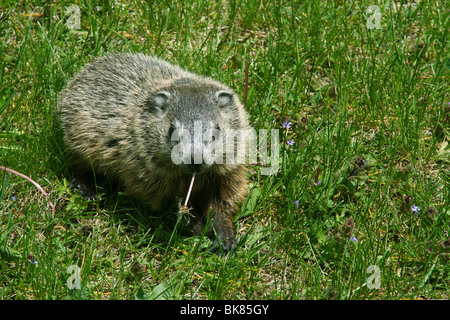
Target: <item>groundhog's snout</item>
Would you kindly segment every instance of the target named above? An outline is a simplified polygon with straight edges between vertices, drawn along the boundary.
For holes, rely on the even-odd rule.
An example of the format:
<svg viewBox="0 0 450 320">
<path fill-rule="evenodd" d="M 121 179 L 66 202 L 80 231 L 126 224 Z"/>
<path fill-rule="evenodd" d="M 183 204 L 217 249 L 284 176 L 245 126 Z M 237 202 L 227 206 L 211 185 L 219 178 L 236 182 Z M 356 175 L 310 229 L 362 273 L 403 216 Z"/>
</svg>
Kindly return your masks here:
<svg viewBox="0 0 450 320">
<path fill-rule="evenodd" d="M 173 159 L 175 164 L 183 166 L 183 169 L 190 173 L 196 172 L 199 173 L 207 171 L 210 166 L 215 163 L 214 150 L 213 151 L 209 143 L 204 143 L 199 146 L 194 143 L 185 145 L 178 154 L 179 158 L 174 157 Z"/>
<path fill-rule="evenodd" d="M 178 128 L 172 131 L 171 137 L 172 143 L 171 157 L 172 161 L 175 165 L 181 165 L 187 171 L 191 173 L 195 171 L 199 173 L 208 169 L 213 163 L 222 163 L 223 147 L 223 142 L 221 133 L 219 129 L 202 128 L 202 122 L 195 122 L 195 125 L 182 127 L 184 126 L 178 124 Z"/>
</svg>

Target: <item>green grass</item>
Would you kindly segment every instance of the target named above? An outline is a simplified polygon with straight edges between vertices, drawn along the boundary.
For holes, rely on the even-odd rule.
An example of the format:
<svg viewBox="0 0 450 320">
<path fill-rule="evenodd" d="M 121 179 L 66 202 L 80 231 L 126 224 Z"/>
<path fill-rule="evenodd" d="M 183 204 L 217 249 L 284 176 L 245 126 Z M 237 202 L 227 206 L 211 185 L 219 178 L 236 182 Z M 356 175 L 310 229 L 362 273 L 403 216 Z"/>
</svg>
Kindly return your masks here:
<svg viewBox="0 0 450 320">
<path fill-rule="evenodd" d="M 0 164 L 29 176 L 46 189 L 57 210 L 53 218 L 48 200 L 30 182 L 0 170 L 0 299 L 361 299 L 449 299 L 450 146 L 449 45 L 449 6 L 443 1 L 400 2 L 294 1 L 172 1 L 59 1 L 51 6 L 45 1 L 5 1 L 0 7 Z M 120 191 L 106 193 L 103 201 L 88 202 L 66 188 L 71 177 L 54 108 L 57 95 L 72 76 L 97 55 L 125 51 L 152 53 L 197 73 L 213 77 L 232 87 L 243 97 L 246 61 L 249 66 L 248 112 L 255 129 L 280 129 L 280 172 L 271 176 L 261 176 L 259 166 L 250 166 L 251 191 L 235 221 L 240 240 L 237 255 L 221 257 L 204 252 L 210 241 L 202 237 L 185 237 Z M 65 13 L 71 3 L 80 6 L 80 30 L 69 30 Z M 367 6 L 377 4 L 381 11 L 380 29 L 367 29 Z M 67 271 L 73 264 L 80 268 L 81 289 L 66 285 L 73 274 Z M 379 288 L 372 280 L 373 272 L 366 272 L 371 265 L 379 267 Z M 415 215 L 410 207 L 418 206 L 421 212 Z M 291 121 L 291 128 L 282 128 L 282 123 Z"/>
</svg>

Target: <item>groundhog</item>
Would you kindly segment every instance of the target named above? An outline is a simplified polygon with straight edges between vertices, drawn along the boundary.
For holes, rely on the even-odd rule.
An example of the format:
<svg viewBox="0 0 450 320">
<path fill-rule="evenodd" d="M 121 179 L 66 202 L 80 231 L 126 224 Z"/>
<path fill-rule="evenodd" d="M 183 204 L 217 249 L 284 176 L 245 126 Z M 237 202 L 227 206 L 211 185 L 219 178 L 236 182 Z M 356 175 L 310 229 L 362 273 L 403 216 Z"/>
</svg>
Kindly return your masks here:
<svg viewBox="0 0 450 320">
<path fill-rule="evenodd" d="M 73 78 L 59 96 L 58 107 L 65 143 L 69 152 L 74 175 L 71 186 L 78 188 L 80 193 L 87 198 L 95 197 L 95 186 L 93 177 L 106 176 L 115 178 L 122 182 L 126 192 L 144 203 L 155 212 L 177 212 L 180 203 L 184 203 L 194 172 L 195 178 L 187 205 L 192 216 L 197 218 L 190 228 L 195 234 L 200 234 L 206 225 L 211 226 L 208 234 L 214 240 L 211 251 L 222 248 L 224 253 L 233 251 L 237 244 L 233 224 L 233 217 L 246 195 L 248 185 L 245 161 L 236 161 L 248 144 L 234 142 L 241 139 L 250 128 L 247 114 L 237 95 L 228 87 L 218 81 L 191 73 L 162 59 L 142 54 L 117 54 L 95 59 Z M 226 144 L 231 131 L 232 145 Z"/>
</svg>

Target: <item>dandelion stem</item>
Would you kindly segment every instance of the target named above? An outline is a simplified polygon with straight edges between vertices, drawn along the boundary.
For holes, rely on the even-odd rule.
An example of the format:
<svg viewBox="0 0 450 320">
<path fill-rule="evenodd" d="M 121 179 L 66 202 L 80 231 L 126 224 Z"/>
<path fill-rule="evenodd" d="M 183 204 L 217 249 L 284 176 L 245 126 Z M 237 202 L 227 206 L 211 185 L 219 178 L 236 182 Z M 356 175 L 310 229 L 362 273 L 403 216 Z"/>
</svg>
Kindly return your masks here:
<svg viewBox="0 0 450 320">
<path fill-rule="evenodd" d="M 195 178 L 196 173 L 194 170 L 190 185 L 187 195 L 185 203 L 185 205 L 186 207 L 191 193 Z"/>
<path fill-rule="evenodd" d="M 38 189 L 40 191 L 46 196 L 48 201 L 49 201 L 50 205 L 52 208 L 52 216 L 54 219 L 54 215 L 56 210 L 54 205 L 50 199 L 48 195 L 40 185 L 36 182 L 27 176 L 16 171 L 12 169 L 1 166 L 0 165 L 0 170 L 3 170 L 9 172 L 25 179 L 34 184 Z"/>
</svg>

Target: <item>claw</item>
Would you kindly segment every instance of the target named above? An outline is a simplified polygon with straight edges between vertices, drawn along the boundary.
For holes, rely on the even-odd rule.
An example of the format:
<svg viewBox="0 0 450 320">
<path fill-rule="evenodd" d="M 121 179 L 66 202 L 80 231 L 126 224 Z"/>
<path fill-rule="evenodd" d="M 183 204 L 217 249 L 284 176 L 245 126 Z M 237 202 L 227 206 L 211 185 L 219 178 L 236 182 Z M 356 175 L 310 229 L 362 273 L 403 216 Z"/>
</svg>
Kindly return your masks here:
<svg viewBox="0 0 450 320">
<path fill-rule="evenodd" d="M 218 240 L 217 237 L 214 241 L 207 249 L 208 252 L 215 253 L 219 255 L 219 256 L 226 255 L 230 253 L 231 253 L 233 256 L 235 252 L 237 247 L 237 241 L 235 237 L 229 238 L 223 239 L 225 240 L 220 240 L 220 236 Z"/>
<path fill-rule="evenodd" d="M 97 200 L 98 198 L 97 193 L 93 189 L 88 187 L 85 183 L 76 178 L 73 178 L 73 179 L 69 185 L 69 188 L 76 190 L 80 193 L 81 196 L 87 200 Z"/>
</svg>

